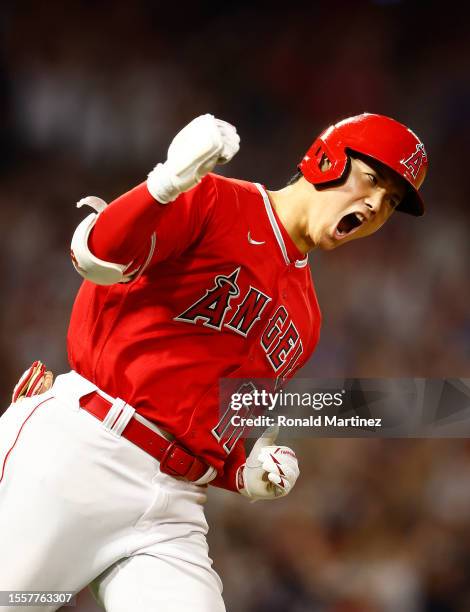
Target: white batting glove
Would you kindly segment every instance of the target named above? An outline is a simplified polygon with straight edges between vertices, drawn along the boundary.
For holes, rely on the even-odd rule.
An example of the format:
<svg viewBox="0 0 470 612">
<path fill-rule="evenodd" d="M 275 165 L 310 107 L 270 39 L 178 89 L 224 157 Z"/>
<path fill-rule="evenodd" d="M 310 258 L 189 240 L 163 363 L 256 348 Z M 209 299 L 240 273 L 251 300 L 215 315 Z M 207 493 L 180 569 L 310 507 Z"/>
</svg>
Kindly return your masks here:
<svg viewBox="0 0 470 612">
<path fill-rule="evenodd" d="M 266 499 L 272 499 L 287 495 L 293 487 L 299 475 L 299 469 L 297 459 L 294 451 L 287 447 L 274 445 L 279 431 L 278 427 L 267 429 L 261 438 L 257 440 L 245 464 L 238 469 L 237 476 L 237 488 L 241 494 L 253 500 Z"/>
<path fill-rule="evenodd" d="M 147 185 L 150 194 L 159 202 L 165 204 L 174 200 L 182 193 L 197 185 L 206 174 L 212 171 L 216 164 L 228 163 L 239 150 L 240 139 L 234 126 L 209 114 L 205 114 L 194 119 L 177 134 L 169 147 L 167 161 L 162 164 L 158 164 L 148 176 Z"/>
</svg>

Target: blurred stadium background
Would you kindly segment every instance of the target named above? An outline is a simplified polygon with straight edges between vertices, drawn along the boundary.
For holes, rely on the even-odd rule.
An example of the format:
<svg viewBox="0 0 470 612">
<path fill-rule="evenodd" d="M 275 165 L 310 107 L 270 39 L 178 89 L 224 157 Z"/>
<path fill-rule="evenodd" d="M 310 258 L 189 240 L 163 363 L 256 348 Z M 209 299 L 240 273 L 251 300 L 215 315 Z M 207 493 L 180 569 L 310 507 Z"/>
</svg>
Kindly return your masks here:
<svg viewBox="0 0 470 612">
<path fill-rule="evenodd" d="M 468 149 L 470 141 L 470 61 L 465 4 L 417 1 L 298 2 L 278 9 L 271 3 L 222 2 L 166 3 L 151 0 L 99 2 L 73 0 L 69 2 L 7 2 L 0 8 L 1 174 L 0 204 L 1 236 L 0 387 L 3 407 L 18 376 L 35 357 L 43 360 L 58 373 L 67 369 L 64 341 L 70 309 L 80 280 L 68 262 L 69 237 L 84 214 L 73 207 L 77 199 L 93 193 L 109 200 L 140 181 L 163 156 L 173 135 L 194 116 L 209 111 L 237 125 L 242 139 L 241 153 L 222 172 L 278 188 L 287 180 L 317 131 L 337 118 L 366 111 L 388 114 L 412 126 L 427 145 L 431 169 L 423 190 L 429 213 L 421 220 L 398 214 L 378 235 L 331 253 L 311 255 L 311 265 L 324 317 L 320 346 L 301 375 L 325 377 L 470 377 L 470 271 Z M 209 509 L 211 555 L 224 582 L 228 612 L 464 612 L 470 610 L 470 442 L 465 440 L 307 440 L 291 441 L 300 456 L 302 476 L 292 496 L 277 503 L 252 505 L 234 495 L 212 490 Z M 9 559 L 0 542 L 0 566 Z M 95 609 L 85 594 L 82 610 Z"/>
</svg>

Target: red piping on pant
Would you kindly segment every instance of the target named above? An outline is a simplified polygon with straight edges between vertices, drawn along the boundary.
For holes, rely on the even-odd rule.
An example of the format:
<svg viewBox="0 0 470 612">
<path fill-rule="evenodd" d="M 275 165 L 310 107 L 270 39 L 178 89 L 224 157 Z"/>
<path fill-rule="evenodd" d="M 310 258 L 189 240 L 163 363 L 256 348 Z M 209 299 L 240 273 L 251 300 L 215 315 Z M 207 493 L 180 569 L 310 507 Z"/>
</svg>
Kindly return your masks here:
<svg viewBox="0 0 470 612">
<path fill-rule="evenodd" d="M 2 482 L 5 470 L 5 467 L 10 454 L 17 442 L 24 426 L 29 419 L 38 408 L 46 402 L 54 398 L 49 397 L 38 404 L 31 412 L 26 418 L 23 422 L 19 430 L 15 440 L 10 448 L 6 454 L 4 458 L 0 479 L 0 483 Z"/>
</svg>

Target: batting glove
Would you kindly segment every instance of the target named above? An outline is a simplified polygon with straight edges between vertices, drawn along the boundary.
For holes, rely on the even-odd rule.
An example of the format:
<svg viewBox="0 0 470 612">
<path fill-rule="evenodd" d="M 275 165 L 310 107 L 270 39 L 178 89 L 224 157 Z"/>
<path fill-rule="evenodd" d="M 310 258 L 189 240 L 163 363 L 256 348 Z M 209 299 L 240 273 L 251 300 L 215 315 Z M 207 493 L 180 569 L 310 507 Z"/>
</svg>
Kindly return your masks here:
<svg viewBox="0 0 470 612">
<path fill-rule="evenodd" d="M 165 204 L 174 200 L 182 193 L 196 186 L 206 174 L 212 171 L 216 164 L 228 163 L 239 150 L 240 139 L 234 126 L 209 114 L 205 114 L 194 119 L 175 136 L 168 150 L 168 156 L 166 162 L 162 164 L 158 164 L 148 176 L 147 185 L 150 194 L 159 202 Z"/>
<path fill-rule="evenodd" d="M 275 427 L 267 430 L 260 439 L 258 439 L 247 459 L 246 463 L 239 468 L 237 474 L 237 488 L 241 494 L 253 500 L 266 499 L 272 499 L 287 495 L 293 487 L 299 475 L 298 462 L 294 451 L 287 447 L 274 445 L 279 429 Z"/>
<path fill-rule="evenodd" d="M 53 381 L 53 375 L 51 371 L 46 370 L 46 366 L 40 361 L 34 361 L 32 365 L 24 372 L 15 386 L 12 395 L 12 403 L 16 402 L 29 397 L 43 393 L 51 388 Z"/>
</svg>

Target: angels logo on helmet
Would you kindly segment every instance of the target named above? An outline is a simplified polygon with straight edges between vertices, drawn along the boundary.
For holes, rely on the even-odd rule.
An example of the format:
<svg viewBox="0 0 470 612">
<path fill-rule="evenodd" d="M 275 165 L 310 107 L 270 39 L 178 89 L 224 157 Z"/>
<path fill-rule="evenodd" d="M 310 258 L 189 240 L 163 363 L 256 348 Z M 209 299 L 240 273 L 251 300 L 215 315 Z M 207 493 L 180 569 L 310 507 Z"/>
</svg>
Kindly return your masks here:
<svg viewBox="0 0 470 612">
<path fill-rule="evenodd" d="M 410 173 L 415 180 L 424 161 L 427 160 L 427 156 L 423 143 L 418 143 L 414 152 L 407 158 L 399 161 L 404 165 Z"/>
</svg>

